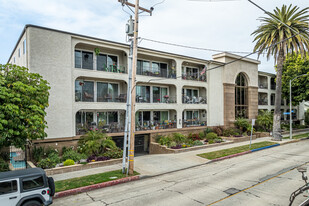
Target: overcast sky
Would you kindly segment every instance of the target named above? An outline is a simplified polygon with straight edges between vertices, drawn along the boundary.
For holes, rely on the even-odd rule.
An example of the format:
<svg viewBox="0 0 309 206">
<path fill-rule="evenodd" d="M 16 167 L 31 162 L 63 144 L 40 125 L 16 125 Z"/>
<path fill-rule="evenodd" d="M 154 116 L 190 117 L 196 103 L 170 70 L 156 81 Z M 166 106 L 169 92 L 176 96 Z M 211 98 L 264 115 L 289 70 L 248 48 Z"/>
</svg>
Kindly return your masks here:
<svg viewBox="0 0 309 206">
<path fill-rule="evenodd" d="M 161 4 L 156 5 L 151 17 L 143 13 L 140 19 L 139 32 L 139 37 L 178 44 L 219 50 L 222 51 L 232 51 L 251 52 L 254 46 L 252 33 L 260 24 L 258 18 L 267 15 L 246 0 L 233 1 L 211 2 L 216 0 L 209 0 L 208 2 L 183 0 L 166 0 Z M 119 42 L 126 43 L 126 36 L 124 30 L 125 24 L 129 17 L 130 10 L 126 7 L 122 8 L 121 4 L 116 0 L 30 0 L 0 0 L 0 37 L 1 41 L 0 52 L 0 64 L 6 63 L 26 23 L 27 24 L 32 24 L 100 38 Z M 164 45 L 144 40 L 140 42 L 139 46 L 169 52 L 181 54 L 210 60 L 212 55 L 217 52 L 211 52 Z M 280 7 L 284 4 L 291 4 L 299 6 L 302 9 L 309 5 L 307 0 L 252 0 L 256 3 L 268 11 L 272 11 L 276 7 Z M 267 60 L 266 58 L 260 57 L 261 64 L 258 70 L 275 73 L 273 59 Z M 163 0 L 140 0 L 140 6 L 148 8 Z M 255 59 L 258 57 L 253 55 L 250 57 Z M 134 0 L 128 0 L 134 4 Z"/>
</svg>

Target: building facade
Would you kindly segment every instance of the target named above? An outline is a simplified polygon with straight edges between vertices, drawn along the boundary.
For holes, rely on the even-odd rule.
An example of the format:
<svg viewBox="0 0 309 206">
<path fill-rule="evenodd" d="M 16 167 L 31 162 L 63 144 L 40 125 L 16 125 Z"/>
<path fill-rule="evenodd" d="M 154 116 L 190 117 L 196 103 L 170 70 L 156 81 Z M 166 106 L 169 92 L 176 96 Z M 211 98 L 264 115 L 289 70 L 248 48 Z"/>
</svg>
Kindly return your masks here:
<svg viewBox="0 0 309 206">
<path fill-rule="evenodd" d="M 249 58 L 241 58 L 235 54 L 224 53 L 213 55 L 213 60 L 205 60 L 138 47 L 136 85 L 136 131 L 142 134 L 148 134 L 150 130 L 172 130 L 210 126 L 231 126 L 237 117 L 252 119 L 256 118 L 259 109 L 272 110 L 273 91 L 272 74 L 258 72 L 258 66 L 260 62 Z M 51 87 L 46 119 L 48 124 L 47 139 L 72 137 L 82 134 L 89 128 L 96 128 L 111 133 L 116 133 L 119 137 L 123 136 L 127 93 L 129 45 L 37 26 L 31 25 L 26 25 L 12 53 L 8 62 L 29 68 L 31 72 L 39 73 L 49 82 Z M 144 138 L 144 142 L 151 141 Z"/>
</svg>

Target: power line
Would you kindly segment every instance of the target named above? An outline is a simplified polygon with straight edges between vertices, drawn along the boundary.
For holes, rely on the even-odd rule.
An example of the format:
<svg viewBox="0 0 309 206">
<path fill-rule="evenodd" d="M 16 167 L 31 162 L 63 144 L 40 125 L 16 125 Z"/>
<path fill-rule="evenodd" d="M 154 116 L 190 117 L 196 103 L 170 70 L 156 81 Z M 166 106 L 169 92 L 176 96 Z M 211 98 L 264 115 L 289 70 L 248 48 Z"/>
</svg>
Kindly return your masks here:
<svg viewBox="0 0 309 206">
<path fill-rule="evenodd" d="M 250 52 L 233 51 L 228 51 L 213 49 L 197 47 L 190 46 L 178 44 L 166 42 L 156 40 L 145 38 L 140 38 L 142 42 L 142 40 L 144 40 L 157 43 L 164 44 L 172 46 L 175 46 L 185 48 L 199 50 L 201 50 L 215 52 L 225 52 L 234 53 L 249 54 Z"/>
</svg>

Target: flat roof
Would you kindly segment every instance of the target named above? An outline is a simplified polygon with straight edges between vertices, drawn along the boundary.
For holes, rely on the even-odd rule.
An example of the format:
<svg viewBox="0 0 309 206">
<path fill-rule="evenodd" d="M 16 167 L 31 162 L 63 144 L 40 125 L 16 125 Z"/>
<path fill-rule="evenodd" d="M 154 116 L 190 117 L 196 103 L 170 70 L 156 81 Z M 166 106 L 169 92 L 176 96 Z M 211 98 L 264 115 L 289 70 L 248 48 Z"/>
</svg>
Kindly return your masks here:
<svg viewBox="0 0 309 206">
<path fill-rule="evenodd" d="M 11 54 L 7 63 L 9 63 L 9 61 L 12 57 L 12 56 L 18 45 L 27 28 L 30 27 L 47 30 L 57 32 L 79 37 L 88 38 L 93 40 L 104 41 L 110 43 L 117 44 L 123 46 L 125 46 L 129 48 L 129 44 L 121 43 L 113 41 L 103 39 L 95 37 L 88 36 L 65 31 L 54 29 L 46 27 L 39 26 L 30 24 L 26 24 L 15 46 Z M 224 65 L 224 63 L 222 62 L 212 60 L 208 60 L 194 57 L 178 54 L 161 51 L 147 48 L 141 47 L 137 47 L 140 49 L 156 52 L 159 52 L 165 54 L 176 56 L 184 58 L 187 58 L 195 60 L 202 61 L 212 62 L 217 64 Z"/>
</svg>

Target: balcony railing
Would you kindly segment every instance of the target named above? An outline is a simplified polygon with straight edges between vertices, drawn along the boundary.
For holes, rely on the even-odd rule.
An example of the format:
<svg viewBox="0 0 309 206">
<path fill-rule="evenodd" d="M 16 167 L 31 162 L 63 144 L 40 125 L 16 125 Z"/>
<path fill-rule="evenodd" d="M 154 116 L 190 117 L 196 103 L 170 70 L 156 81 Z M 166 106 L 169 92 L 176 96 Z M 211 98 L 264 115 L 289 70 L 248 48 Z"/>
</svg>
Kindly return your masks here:
<svg viewBox="0 0 309 206">
<path fill-rule="evenodd" d="M 265 99 L 259 99 L 258 102 L 259 105 L 268 105 L 268 101 Z"/>
<path fill-rule="evenodd" d="M 177 127 L 177 123 L 176 120 L 172 120 L 156 121 L 154 120 L 152 121 L 136 122 L 136 131 L 150 130 L 167 129 L 175 128 Z"/>
<path fill-rule="evenodd" d="M 140 75 L 156 77 L 169 78 L 176 79 L 176 70 L 174 69 L 168 68 L 168 70 L 166 69 L 158 69 L 157 71 L 153 71 L 152 68 L 143 67 L 144 71 L 137 71 L 137 74 Z"/>
<path fill-rule="evenodd" d="M 152 102 L 151 102 L 149 97 L 141 96 L 137 95 L 136 98 L 136 102 L 139 103 L 169 103 L 171 104 L 176 103 L 176 97 L 174 96 L 165 95 L 163 98 L 159 97 L 158 98 L 155 94 L 153 97 L 153 98 Z"/>
<path fill-rule="evenodd" d="M 191 97 L 187 96 L 183 96 L 182 103 L 185 104 L 207 104 L 207 99 L 203 97 L 194 97 L 196 96 Z"/>
<path fill-rule="evenodd" d="M 206 74 L 202 74 L 202 75 L 199 73 L 183 73 L 182 75 L 182 79 L 186 80 L 190 80 L 199 81 L 205 82 L 207 81 Z"/>
<path fill-rule="evenodd" d="M 102 71 L 116 73 L 127 73 L 126 68 L 125 66 L 117 65 L 110 66 L 106 66 L 104 65 L 103 67 L 99 68 L 97 68 L 98 71 Z"/>
<path fill-rule="evenodd" d="M 207 122 L 205 121 L 201 121 L 197 119 L 183 119 L 183 127 L 187 127 L 200 126 L 206 126 L 207 124 Z"/>
<path fill-rule="evenodd" d="M 96 126 L 95 122 L 94 124 L 85 125 L 87 124 L 81 125 L 83 124 L 78 124 L 76 127 L 76 135 L 81 135 L 85 134 L 89 131 L 91 130 L 95 130 L 99 131 L 103 133 L 113 133 L 124 132 L 124 123 L 115 122 L 101 126 Z"/>
<path fill-rule="evenodd" d="M 109 95 L 104 95 L 103 97 L 101 96 L 97 97 L 97 102 L 126 102 L 127 98 L 127 95 L 125 94 L 121 94 L 117 96 L 116 97 L 108 94 Z"/>
<path fill-rule="evenodd" d="M 268 89 L 268 85 L 266 84 L 259 84 L 259 88 L 262 89 Z"/>
</svg>

